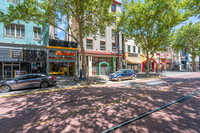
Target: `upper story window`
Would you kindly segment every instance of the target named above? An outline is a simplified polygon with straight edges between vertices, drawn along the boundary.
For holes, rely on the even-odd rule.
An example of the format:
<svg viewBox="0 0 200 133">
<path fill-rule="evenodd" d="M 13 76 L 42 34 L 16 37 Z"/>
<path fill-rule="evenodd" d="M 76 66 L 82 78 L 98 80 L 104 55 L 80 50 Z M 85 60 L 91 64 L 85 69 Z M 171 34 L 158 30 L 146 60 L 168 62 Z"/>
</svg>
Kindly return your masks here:
<svg viewBox="0 0 200 133">
<path fill-rule="evenodd" d="M 101 37 L 105 37 L 105 28 L 101 29 L 100 30 L 100 35 Z"/>
<path fill-rule="evenodd" d="M 115 51 L 116 49 L 116 44 L 114 43 L 112 43 L 112 51 Z"/>
<path fill-rule="evenodd" d="M 112 39 L 116 38 L 115 37 L 115 33 L 113 28 L 112 30 Z"/>
<path fill-rule="evenodd" d="M 101 41 L 100 44 L 100 50 L 105 51 L 105 42 Z"/>
<path fill-rule="evenodd" d="M 22 0 L 7 0 L 8 3 L 14 4 L 18 4 L 22 3 Z"/>
<path fill-rule="evenodd" d="M 41 40 L 41 28 L 39 27 L 35 27 L 33 28 L 34 34 L 33 39 L 36 40 Z"/>
<path fill-rule="evenodd" d="M 5 29 L 5 37 L 9 37 L 13 38 L 24 39 L 25 37 L 25 26 L 23 25 L 10 24 L 6 26 Z"/>
<path fill-rule="evenodd" d="M 111 10 L 112 12 L 116 12 L 116 5 L 112 4 L 111 6 Z"/>
<path fill-rule="evenodd" d="M 142 52 L 141 51 L 140 47 L 138 47 L 138 53 Z"/>
<path fill-rule="evenodd" d="M 130 53 L 131 52 L 130 47 L 130 45 L 128 45 L 128 53 Z"/>
<path fill-rule="evenodd" d="M 86 49 L 93 49 L 93 40 L 87 39 L 86 42 Z"/>
<path fill-rule="evenodd" d="M 133 53 L 136 53 L 136 48 L 137 47 L 133 46 Z"/>
</svg>

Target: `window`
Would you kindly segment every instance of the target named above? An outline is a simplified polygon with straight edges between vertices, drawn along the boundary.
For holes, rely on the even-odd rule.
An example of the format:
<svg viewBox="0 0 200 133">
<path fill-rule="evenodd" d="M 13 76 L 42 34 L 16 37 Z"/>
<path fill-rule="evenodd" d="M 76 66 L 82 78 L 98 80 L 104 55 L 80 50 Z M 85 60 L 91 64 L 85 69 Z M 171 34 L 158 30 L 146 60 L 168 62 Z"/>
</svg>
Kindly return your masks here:
<svg viewBox="0 0 200 133">
<path fill-rule="evenodd" d="M 100 44 L 100 50 L 106 51 L 105 50 L 105 42 L 101 41 Z"/>
<path fill-rule="evenodd" d="M 33 29 L 34 33 L 34 38 L 33 36 L 34 40 L 41 40 L 41 28 L 37 27 L 39 28 L 34 27 Z"/>
<path fill-rule="evenodd" d="M 20 25 L 10 24 L 6 26 L 5 29 L 5 36 L 8 37 L 17 38 L 24 39 L 25 37 L 25 27 L 22 25 Z"/>
<path fill-rule="evenodd" d="M 114 40 L 115 37 L 115 33 L 113 28 L 112 30 L 112 37 Z"/>
<path fill-rule="evenodd" d="M 130 45 L 128 45 L 128 51 L 130 54 Z"/>
<path fill-rule="evenodd" d="M 101 29 L 100 30 L 100 35 L 101 37 L 105 37 L 105 28 Z"/>
<path fill-rule="evenodd" d="M 7 3 L 16 4 L 20 4 L 21 2 L 21 0 L 6 0 L 9 2 Z"/>
<path fill-rule="evenodd" d="M 112 12 L 116 12 L 116 5 L 112 4 L 111 6 L 111 10 Z"/>
<path fill-rule="evenodd" d="M 116 25 L 116 17 L 113 17 L 113 25 Z"/>
<path fill-rule="evenodd" d="M 87 40 L 86 49 L 92 49 L 93 48 L 92 44 L 92 40 L 87 39 L 86 42 Z"/>
<path fill-rule="evenodd" d="M 137 52 L 136 51 L 136 49 L 134 45 L 133 47 L 133 53 Z"/>
<path fill-rule="evenodd" d="M 138 53 L 142 52 L 141 51 L 139 46 L 138 49 Z"/>
<path fill-rule="evenodd" d="M 116 50 L 116 46 L 115 43 L 112 43 L 112 51 L 115 51 Z"/>
</svg>

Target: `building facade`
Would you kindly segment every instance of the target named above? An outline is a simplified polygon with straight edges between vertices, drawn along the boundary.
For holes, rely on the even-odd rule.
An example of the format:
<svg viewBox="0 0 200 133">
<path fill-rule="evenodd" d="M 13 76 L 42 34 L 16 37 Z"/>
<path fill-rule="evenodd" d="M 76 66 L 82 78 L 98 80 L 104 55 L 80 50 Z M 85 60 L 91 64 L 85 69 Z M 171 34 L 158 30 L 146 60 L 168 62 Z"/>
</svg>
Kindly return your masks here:
<svg viewBox="0 0 200 133">
<path fill-rule="evenodd" d="M 0 23 L 0 75 L 0 79 L 10 79 L 15 77 L 16 76 L 20 73 L 34 73 L 38 72 L 42 73 L 46 73 L 46 46 L 48 45 L 49 27 L 48 25 L 44 26 L 37 25 L 32 22 L 28 23 L 15 21 L 10 24 L 5 25 L 4 23 Z M 10 3 L 14 5 L 17 4 L 22 1 L 18 0 L 1 0 L 0 3 L 0 10 L 7 13 L 7 9 Z"/>
<path fill-rule="evenodd" d="M 118 58 L 118 47 L 116 41 L 116 34 L 114 29 L 116 29 L 116 22 L 113 22 L 113 25 L 105 28 L 104 31 L 100 31 L 100 28 L 98 32 L 99 35 L 94 39 L 92 35 L 89 36 L 83 39 L 84 49 L 85 47 L 86 59 L 88 68 L 88 72 L 89 76 L 96 75 L 107 75 L 117 70 Z M 110 12 L 119 13 L 121 13 L 121 0 L 113 0 L 113 3 L 110 9 Z M 123 61 L 122 56 L 122 36 L 120 31 L 119 34 L 119 40 L 120 58 L 120 62 L 122 62 Z M 80 47 L 78 51 L 79 69 L 79 73 L 82 68 L 83 70 L 82 63 L 82 59 L 81 52 Z M 72 26 L 72 29 L 76 28 L 76 24 L 74 24 L 73 20 L 70 20 L 68 24 Z M 70 36 L 66 36 L 66 40 L 72 41 L 73 40 Z M 122 64 L 120 64 L 120 68 L 122 68 Z"/>
</svg>

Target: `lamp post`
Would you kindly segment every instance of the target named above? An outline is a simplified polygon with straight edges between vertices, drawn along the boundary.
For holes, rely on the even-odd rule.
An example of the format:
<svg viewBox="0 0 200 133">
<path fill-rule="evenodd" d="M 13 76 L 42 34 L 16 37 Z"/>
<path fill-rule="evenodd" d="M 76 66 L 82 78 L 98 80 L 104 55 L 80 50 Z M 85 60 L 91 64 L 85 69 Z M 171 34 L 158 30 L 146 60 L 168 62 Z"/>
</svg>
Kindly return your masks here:
<svg viewBox="0 0 200 133">
<path fill-rule="evenodd" d="M 120 51 L 119 38 L 119 28 L 117 28 L 117 40 L 118 54 L 118 70 L 120 70 Z"/>
</svg>

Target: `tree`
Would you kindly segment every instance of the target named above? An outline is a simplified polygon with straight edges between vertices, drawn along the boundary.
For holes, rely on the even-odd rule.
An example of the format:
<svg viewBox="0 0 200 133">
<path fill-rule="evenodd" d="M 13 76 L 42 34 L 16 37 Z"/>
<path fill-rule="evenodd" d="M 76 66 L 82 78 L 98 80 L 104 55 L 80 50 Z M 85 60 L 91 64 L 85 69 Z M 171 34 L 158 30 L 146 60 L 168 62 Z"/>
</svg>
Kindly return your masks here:
<svg viewBox="0 0 200 133">
<path fill-rule="evenodd" d="M 193 25 L 191 21 L 188 25 L 183 26 L 179 29 L 176 32 L 174 36 L 174 40 L 172 48 L 176 51 L 179 51 L 183 49 L 184 48 L 186 48 L 187 53 L 191 54 L 192 56 L 193 71 L 197 70 L 196 69 L 196 66 L 195 61 L 196 57 L 200 54 L 200 22 L 194 24 Z"/>
<path fill-rule="evenodd" d="M 132 0 L 129 2 L 126 0 L 123 3 L 123 8 L 122 13 L 120 16 L 120 20 L 118 24 L 121 28 L 126 37 L 130 38 L 134 38 L 136 45 L 138 45 L 143 49 L 146 54 L 147 62 L 147 75 L 149 75 L 149 65 L 153 57 L 157 50 L 158 51 L 165 50 L 168 45 L 170 44 L 168 39 L 171 34 L 170 33 L 173 27 L 177 25 L 181 22 L 187 19 L 189 15 L 188 11 L 183 11 L 182 8 L 184 4 L 184 3 L 178 0 L 144 0 L 144 3 L 139 0 L 136 2 Z"/>
<path fill-rule="evenodd" d="M 3 12 L 0 12 L 0 22 L 4 22 L 6 24 L 13 22 L 15 20 L 28 22 L 32 21 L 35 23 L 42 25 L 49 24 L 61 30 L 66 33 L 70 28 L 72 32 L 68 33 L 79 45 L 81 49 L 83 69 L 84 69 L 85 81 L 88 77 L 87 72 L 87 66 L 85 53 L 85 49 L 83 45 L 83 38 L 87 37 L 91 32 L 95 37 L 98 33 L 99 29 L 104 28 L 109 25 L 111 25 L 114 20 L 113 13 L 108 13 L 112 3 L 112 0 L 39 0 L 41 1 L 35 0 L 24 0 L 24 2 L 20 4 L 16 5 L 10 5 L 7 13 Z M 75 23 L 75 28 L 73 25 L 73 29 L 69 24 L 66 29 L 59 26 L 59 24 L 66 24 L 68 18 Z"/>
<path fill-rule="evenodd" d="M 198 16 L 196 17 L 200 18 L 200 4 L 199 0 L 185 0 L 185 5 L 184 9 L 187 10 L 191 11 L 191 15 L 194 16 Z"/>
</svg>

